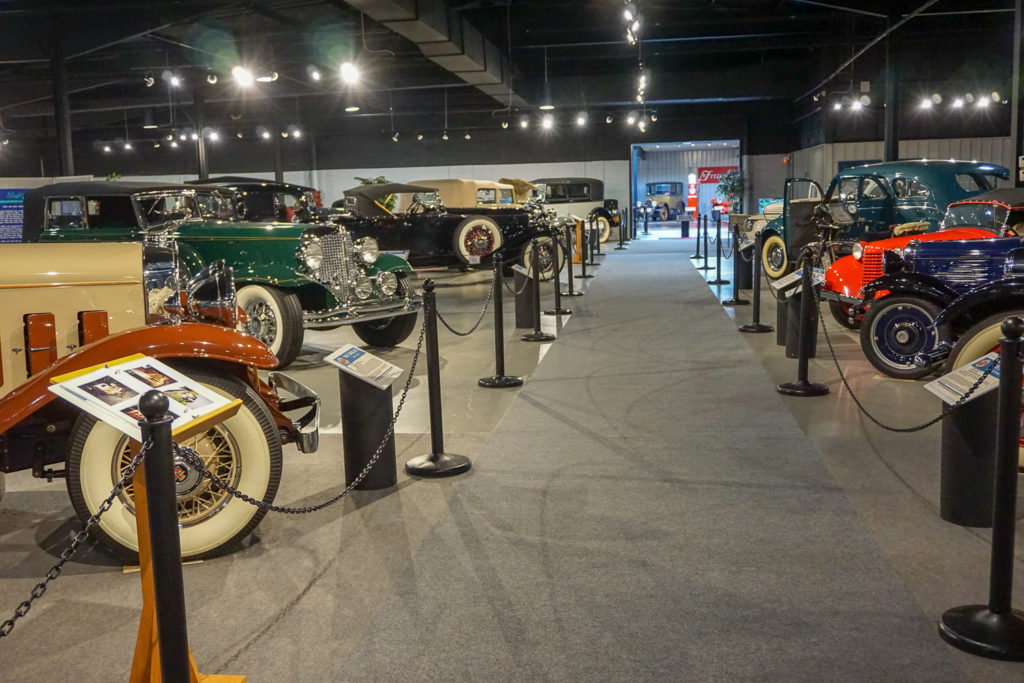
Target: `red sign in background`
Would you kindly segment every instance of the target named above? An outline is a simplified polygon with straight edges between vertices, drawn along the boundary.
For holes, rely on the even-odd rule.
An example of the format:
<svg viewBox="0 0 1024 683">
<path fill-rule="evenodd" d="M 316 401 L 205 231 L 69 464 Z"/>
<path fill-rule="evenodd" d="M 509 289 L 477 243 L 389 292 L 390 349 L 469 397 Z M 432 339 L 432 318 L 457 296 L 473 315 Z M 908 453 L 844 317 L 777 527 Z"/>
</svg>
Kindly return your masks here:
<svg viewBox="0 0 1024 683">
<path fill-rule="evenodd" d="M 700 184 L 718 184 L 723 173 L 730 170 L 738 170 L 739 166 L 723 166 L 719 167 L 698 167 L 697 182 Z"/>
</svg>

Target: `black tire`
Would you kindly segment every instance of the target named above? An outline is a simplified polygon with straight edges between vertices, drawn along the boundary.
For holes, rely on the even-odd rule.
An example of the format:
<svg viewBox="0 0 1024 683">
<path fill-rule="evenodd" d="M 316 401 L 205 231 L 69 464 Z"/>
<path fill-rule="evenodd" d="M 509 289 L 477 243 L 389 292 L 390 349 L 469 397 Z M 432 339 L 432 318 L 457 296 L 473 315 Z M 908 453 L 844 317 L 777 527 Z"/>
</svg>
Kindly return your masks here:
<svg viewBox="0 0 1024 683">
<path fill-rule="evenodd" d="M 786 275 L 791 270 L 785 243 L 778 234 L 770 234 L 764 239 L 761 256 L 762 262 L 762 268 L 767 278 L 771 280 L 776 280 Z"/>
<path fill-rule="evenodd" d="M 270 286 L 258 285 L 245 285 L 237 291 L 238 304 L 248 316 L 248 320 L 243 326 L 243 330 L 266 344 L 278 358 L 280 368 L 288 366 L 300 353 L 304 336 L 303 319 L 303 312 L 297 295 Z"/>
<path fill-rule="evenodd" d="M 217 463 L 215 473 L 247 494 L 267 502 L 273 502 L 280 481 L 282 466 L 280 434 L 267 407 L 250 387 L 234 377 L 218 375 L 191 367 L 183 369 L 192 379 L 230 398 L 242 398 L 243 404 L 239 413 L 186 444 L 197 448 L 208 462 Z M 215 557 L 233 549 L 256 528 L 266 512 L 213 488 L 204 480 L 190 492 L 178 496 L 182 558 L 188 560 Z M 116 471 L 121 472 L 128 462 L 128 438 L 118 430 L 84 413 L 77 418 L 71 432 L 67 460 L 67 488 L 73 507 L 83 523 L 97 511 L 99 504 L 114 488 L 115 457 L 121 457 Z M 93 528 L 93 537 L 120 559 L 132 563 L 138 561 L 136 532 L 129 487 Z M 194 485 L 191 473 L 183 463 L 176 463 L 188 472 L 184 485 Z"/>
<path fill-rule="evenodd" d="M 593 216 L 594 225 L 599 234 L 599 241 L 602 243 L 607 242 L 611 235 L 611 223 L 609 219 L 602 215 Z"/>
<path fill-rule="evenodd" d="M 501 230 L 495 221 L 485 216 L 469 216 L 460 222 L 453 231 L 452 235 L 454 251 L 463 264 L 473 264 L 474 257 L 477 263 L 501 247 L 503 240 Z"/>
<path fill-rule="evenodd" d="M 883 374 L 900 379 L 917 379 L 934 372 L 934 367 L 917 367 L 913 361 L 915 354 L 932 349 L 936 342 L 934 331 L 929 327 L 942 309 L 930 300 L 909 296 L 887 296 L 872 303 L 864 317 L 860 332 L 860 341 L 863 352 L 871 364 Z"/>
<path fill-rule="evenodd" d="M 833 301 L 829 300 L 829 309 L 832 316 L 840 325 L 847 329 L 855 330 L 861 328 L 861 323 L 862 319 L 858 317 L 851 323 L 849 314 L 850 304 L 838 301 Z"/>
<path fill-rule="evenodd" d="M 370 346 L 381 348 L 389 348 L 397 345 L 409 337 L 416 328 L 418 316 L 416 312 L 392 317 L 354 323 L 352 326 L 357 336 Z"/>
<path fill-rule="evenodd" d="M 555 260 L 552 256 L 553 246 L 551 237 L 537 237 L 540 266 L 540 281 L 547 281 L 554 277 L 554 266 Z M 532 240 L 526 242 L 521 253 L 520 262 L 527 270 L 532 270 Z M 557 248 L 557 266 L 560 272 L 564 266 L 565 254 L 559 241 Z"/>
</svg>

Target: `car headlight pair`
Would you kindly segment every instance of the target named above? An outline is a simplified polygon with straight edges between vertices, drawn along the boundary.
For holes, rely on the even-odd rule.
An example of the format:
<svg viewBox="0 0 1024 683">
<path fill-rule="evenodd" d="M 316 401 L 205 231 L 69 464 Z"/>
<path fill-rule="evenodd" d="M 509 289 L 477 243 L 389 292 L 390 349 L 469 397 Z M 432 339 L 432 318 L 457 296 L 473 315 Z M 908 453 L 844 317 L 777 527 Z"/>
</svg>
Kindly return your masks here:
<svg viewBox="0 0 1024 683">
<path fill-rule="evenodd" d="M 381 294 L 385 296 L 392 296 L 398 291 L 399 283 L 397 275 L 392 272 L 385 271 L 378 273 L 376 277 L 377 287 Z M 366 275 L 359 275 L 355 280 L 353 287 L 356 297 L 364 301 L 373 295 L 373 278 Z"/>
</svg>

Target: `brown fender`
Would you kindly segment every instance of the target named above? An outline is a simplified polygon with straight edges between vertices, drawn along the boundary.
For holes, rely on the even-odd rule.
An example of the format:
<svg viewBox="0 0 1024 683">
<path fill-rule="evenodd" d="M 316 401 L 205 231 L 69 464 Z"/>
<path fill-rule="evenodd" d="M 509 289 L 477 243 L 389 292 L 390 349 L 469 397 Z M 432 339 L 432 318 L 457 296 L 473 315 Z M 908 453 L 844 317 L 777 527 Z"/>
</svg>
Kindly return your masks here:
<svg viewBox="0 0 1024 683">
<path fill-rule="evenodd" d="M 50 378 L 137 353 L 161 359 L 185 358 L 194 359 L 207 359 L 263 369 L 273 369 L 278 363 L 277 359 L 265 344 L 250 336 L 229 328 L 209 324 L 184 322 L 186 323 L 141 327 L 106 337 L 76 350 L 40 372 L 0 400 L 0 433 L 4 432 L 55 399 L 56 395 L 49 391 Z"/>
</svg>

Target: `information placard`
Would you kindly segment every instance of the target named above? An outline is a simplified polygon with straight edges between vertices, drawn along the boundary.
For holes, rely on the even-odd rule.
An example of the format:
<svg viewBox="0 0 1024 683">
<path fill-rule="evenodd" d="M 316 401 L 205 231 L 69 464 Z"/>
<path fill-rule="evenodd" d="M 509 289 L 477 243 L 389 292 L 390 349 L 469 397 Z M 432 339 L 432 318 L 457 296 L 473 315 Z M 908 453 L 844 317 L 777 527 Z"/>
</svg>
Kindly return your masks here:
<svg viewBox="0 0 1024 683">
<path fill-rule="evenodd" d="M 402 369 L 351 344 L 346 344 L 327 356 L 326 360 L 344 371 L 381 389 L 387 388 L 403 373 Z"/>
<path fill-rule="evenodd" d="M 228 405 L 230 399 L 218 394 L 156 359 L 138 354 L 96 367 L 53 378 L 50 391 L 97 418 L 136 440 L 141 440 L 141 431 L 137 423 L 143 416 L 138 407 L 138 402 L 147 391 L 156 389 L 169 398 L 169 414 L 173 415 L 172 430 L 184 425 Z"/>
<path fill-rule="evenodd" d="M 926 389 L 950 405 L 957 403 L 981 377 L 990 366 L 998 360 L 999 353 L 992 352 L 978 359 L 972 363 L 961 367 L 925 385 Z M 967 402 L 998 388 L 1000 369 L 998 365 L 967 400 Z"/>
<path fill-rule="evenodd" d="M 0 189 L 0 242 L 19 242 L 22 236 L 23 228 L 23 202 L 26 189 Z"/>
</svg>

